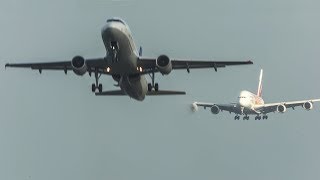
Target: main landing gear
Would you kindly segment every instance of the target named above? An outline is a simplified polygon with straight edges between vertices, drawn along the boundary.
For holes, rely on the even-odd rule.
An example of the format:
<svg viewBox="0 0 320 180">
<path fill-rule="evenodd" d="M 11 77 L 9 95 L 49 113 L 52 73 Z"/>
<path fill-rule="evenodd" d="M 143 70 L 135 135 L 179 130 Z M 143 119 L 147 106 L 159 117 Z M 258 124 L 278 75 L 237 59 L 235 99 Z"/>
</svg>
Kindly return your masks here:
<svg viewBox="0 0 320 180">
<path fill-rule="evenodd" d="M 100 94 L 101 93 L 103 88 L 102 86 L 103 85 L 98 83 L 100 76 L 101 78 L 101 73 L 99 74 L 97 67 L 95 70 L 95 85 L 93 82 L 92 87 L 92 92 L 95 92 L 97 88 Z"/>
<path fill-rule="evenodd" d="M 156 92 L 157 91 L 159 90 L 159 86 L 158 83 L 155 83 L 155 74 L 154 69 L 151 74 L 148 75 L 151 77 L 152 81 L 152 83 L 148 83 L 148 90 L 149 92 L 152 91 L 153 88 Z"/>
<path fill-rule="evenodd" d="M 261 120 L 261 117 L 263 120 L 268 119 L 268 116 L 267 115 L 263 115 L 262 118 L 260 115 L 257 115 L 255 118 L 255 120 Z"/>
<path fill-rule="evenodd" d="M 247 115 L 246 114 L 243 118 L 243 120 L 249 120 L 249 116 Z"/>
<path fill-rule="evenodd" d="M 258 114 L 255 118 L 255 120 L 261 120 L 261 116 L 259 115 Z"/>
<path fill-rule="evenodd" d="M 257 115 L 255 118 L 255 120 L 262 120 L 260 119 L 267 120 L 268 118 L 268 116 L 266 115 L 262 115 L 264 116 Z M 240 120 L 240 116 L 237 114 L 234 118 L 234 120 Z M 249 116 L 247 115 L 246 114 L 243 118 L 243 120 L 249 120 Z"/>
<path fill-rule="evenodd" d="M 240 116 L 237 114 L 234 118 L 234 120 L 240 120 Z M 246 114 L 243 118 L 243 120 L 249 120 L 249 116 L 247 115 Z"/>
</svg>

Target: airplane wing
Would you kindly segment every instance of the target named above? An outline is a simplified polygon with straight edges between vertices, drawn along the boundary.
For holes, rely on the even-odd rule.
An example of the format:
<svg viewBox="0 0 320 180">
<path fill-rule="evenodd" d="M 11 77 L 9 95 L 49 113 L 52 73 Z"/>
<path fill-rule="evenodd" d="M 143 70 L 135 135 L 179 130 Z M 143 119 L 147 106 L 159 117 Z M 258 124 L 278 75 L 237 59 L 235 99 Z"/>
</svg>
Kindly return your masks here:
<svg viewBox="0 0 320 180">
<path fill-rule="evenodd" d="M 183 91 L 175 91 L 163 90 L 159 90 L 157 91 L 148 91 L 146 95 L 149 96 L 166 95 L 184 95 L 187 93 Z M 100 96 L 122 96 L 127 94 L 121 90 L 113 90 L 111 91 L 106 91 L 99 93 L 95 93 L 95 95 Z"/>
<path fill-rule="evenodd" d="M 190 69 L 210 68 L 214 68 L 216 72 L 218 68 L 222 68 L 227 66 L 238 65 L 242 65 L 253 64 L 253 62 L 251 61 L 205 61 L 189 60 L 175 59 L 171 61 L 172 65 L 172 69 L 186 69 L 189 73 Z M 147 72 L 151 72 L 147 70 L 157 69 L 156 68 L 156 58 L 139 58 L 138 62 L 138 66 L 143 68 Z"/>
<path fill-rule="evenodd" d="M 31 68 L 33 70 L 39 70 L 40 74 L 42 71 L 43 70 L 60 70 L 65 72 L 66 74 L 68 70 L 72 70 L 71 61 L 72 60 L 68 60 L 68 61 L 47 62 L 31 63 L 9 63 L 5 64 L 5 67 L 27 68 Z M 93 59 L 86 59 L 86 63 L 89 72 L 94 72 L 97 68 L 99 73 L 108 74 L 105 69 L 106 65 L 106 61 L 102 58 L 95 58 Z"/>
<path fill-rule="evenodd" d="M 192 108 L 195 112 L 199 106 L 204 108 L 204 109 L 213 107 L 214 106 L 218 107 L 220 111 L 226 111 L 230 113 L 241 114 L 241 110 L 237 105 L 236 103 L 224 104 L 218 104 L 202 102 L 195 102 L 192 104 Z"/>
<path fill-rule="evenodd" d="M 303 107 L 305 103 L 311 103 L 311 107 L 307 107 L 308 110 L 312 109 L 314 101 L 315 102 L 319 102 L 320 100 L 320 99 L 312 99 L 310 100 L 294 101 L 284 102 L 274 103 L 270 103 L 262 105 L 255 107 L 255 110 L 259 111 L 264 114 L 266 114 L 272 112 L 277 112 L 277 109 L 279 105 L 283 105 L 287 108 L 291 108 L 294 109 L 294 108 L 299 106 Z"/>
<path fill-rule="evenodd" d="M 190 72 L 190 69 L 209 68 L 214 68 L 216 72 L 218 68 L 234 65 L 240 65 L 253 64 L 252 61 L 205 61 L 183 60 L 172 60 L 172 69 L 187 69 L 188 72 Z M 5 68 L 9 67 L 22 68 L 30 68 L 33 70 L 38 70 L 41 74 L 43 70 L 59 70 L 64 71 L 66 74 L 68 70 L 72 70 L 71 59 L 67 61 L 46 62 L 32 63 L 9 63 L 5 64 Z M 95 58 L 93 59 L 86 59 L 87 70 L 89 73 L 93 72 L 97 69 L 99 73 L 106 74 L 111 74 L 104 68 L 107 67 L 106 61 L 102 58 Z M 137 72 L 137 74 L 147 74 L 153 72 L 158 72 L 158 69 L 156 67 L 156 58 L 139 58 L 137 66 L 143 68 L 143 72 Z"/>
</svg>

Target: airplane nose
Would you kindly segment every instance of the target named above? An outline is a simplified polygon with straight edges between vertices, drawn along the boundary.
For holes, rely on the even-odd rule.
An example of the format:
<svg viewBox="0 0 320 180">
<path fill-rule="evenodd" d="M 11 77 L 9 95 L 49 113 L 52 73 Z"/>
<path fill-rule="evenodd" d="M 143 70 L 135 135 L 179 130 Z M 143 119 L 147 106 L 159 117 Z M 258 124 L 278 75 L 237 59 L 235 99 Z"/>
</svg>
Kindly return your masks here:
<svg viewBox="0 0 320 180">
<path fill-rule="evenodd" d="M 245 106 L 244 107 L 248 106 L 247 101 L 245 101 L 242 97 L 239 102 L 241 106 Z"/>
<path fill-rule="evenodd" d="M 116 22 L 110 22 L 112 23 L 108 23 L 102 28 L 102 32 L 117 30 L 120 30 L 124 28 L 124 25 L 122 23 Z"/>
</svg>

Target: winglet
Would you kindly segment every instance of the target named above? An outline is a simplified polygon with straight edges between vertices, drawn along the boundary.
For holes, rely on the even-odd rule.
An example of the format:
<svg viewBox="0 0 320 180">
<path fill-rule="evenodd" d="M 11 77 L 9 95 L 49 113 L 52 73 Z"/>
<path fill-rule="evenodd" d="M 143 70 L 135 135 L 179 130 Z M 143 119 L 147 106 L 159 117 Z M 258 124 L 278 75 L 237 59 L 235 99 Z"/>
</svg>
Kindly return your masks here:
<svg viewBox="0 0 320 180">
<path fill-rule="evenodd" d="M 198 111 L 199 107 L 198 108 L 197 102 L 195 102 L 191 104 L 191 108 L 192 112 L 194 112 Z"/>
<path fill-rule="evenodd" d="M 7 62 L 5 65 L 5 70 L 9 65 Z"/>
</svg>

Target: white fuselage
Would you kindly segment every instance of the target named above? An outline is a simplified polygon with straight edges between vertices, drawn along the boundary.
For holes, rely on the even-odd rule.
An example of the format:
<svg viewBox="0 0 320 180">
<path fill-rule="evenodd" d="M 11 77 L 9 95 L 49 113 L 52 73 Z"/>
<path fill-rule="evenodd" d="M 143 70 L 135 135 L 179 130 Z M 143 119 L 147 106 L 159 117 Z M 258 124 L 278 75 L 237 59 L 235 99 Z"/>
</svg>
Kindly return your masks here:
<svg viewBox="0 0 320 180">
<path fill-rule="evenodd" d="M 125 23 L 125 22 L 119 19 L 114 19 L 110 21 L 108 20 L 106 25 L 103 28 L 101 33 L 102 37 L 107 53 L 106 57 L 108 72 L 112 73 L 115 77 L 119 77 L 114 79 L 119 82 L 119 85 L 122 91 L 129 96 L 137 100 L 141 101 L 144 99 L 147 92 L 147 82 L 146 78 L 138 73 L 139 69 L 137 69 L 137 62 L 139 58 L 137 52 L 129 27 Z M 116 43 L 117 49 L 117 55 L 116 62 L 113 58 L 114 53 L 114 46 L 111 45 Z"/>
<path fill-rule="evenodd" d="M 264 100 L 260 97 L 255 94 L 248 91 L 241 91 L 240 93 L 239 100 L 239 104 L 242 110 L 241 111 L 242 114 L 259 114 L 258 110 L 254 107 L 265 104 L 264 103 Z"/>
</svg>

